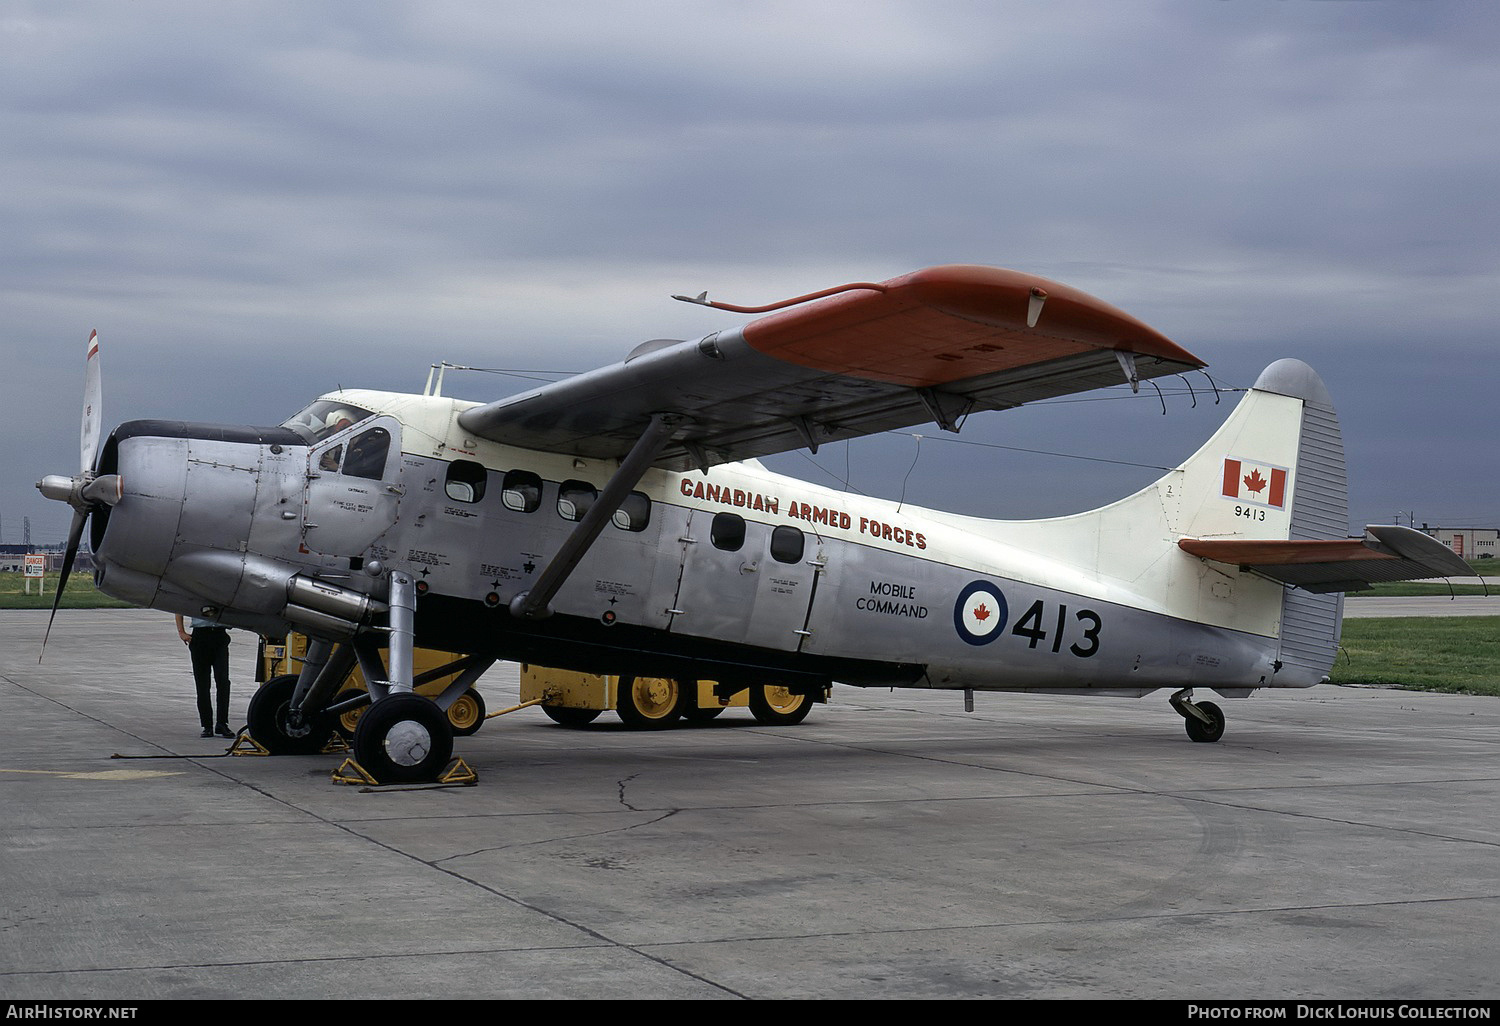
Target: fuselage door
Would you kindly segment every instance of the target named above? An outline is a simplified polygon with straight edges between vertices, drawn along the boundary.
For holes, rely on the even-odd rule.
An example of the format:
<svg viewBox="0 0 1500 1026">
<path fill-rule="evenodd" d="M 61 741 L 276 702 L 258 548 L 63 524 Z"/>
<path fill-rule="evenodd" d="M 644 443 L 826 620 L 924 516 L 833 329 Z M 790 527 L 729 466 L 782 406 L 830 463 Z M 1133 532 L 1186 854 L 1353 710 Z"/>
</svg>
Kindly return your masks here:
<svg viewBox="0 0 1500 1026">
<path fill-rule="evenodd" d="M 816 539 L 795 527 L 749 522 L 735 513 L 692 512 L 671 630 L 678 633 L 705 636 L 784 651 L 796 651 L 802 642 L 817 579 Z"/>
<path fill-rule="evenodd" d="M 363 420 L 319 442 L 309 450 L 303 519 L 303 542 L 310 551 L 330 555 L 359 556 L 395 523 L 401 494 L 401 456 L 399 423 L 389 416 Z"/>
</svg>

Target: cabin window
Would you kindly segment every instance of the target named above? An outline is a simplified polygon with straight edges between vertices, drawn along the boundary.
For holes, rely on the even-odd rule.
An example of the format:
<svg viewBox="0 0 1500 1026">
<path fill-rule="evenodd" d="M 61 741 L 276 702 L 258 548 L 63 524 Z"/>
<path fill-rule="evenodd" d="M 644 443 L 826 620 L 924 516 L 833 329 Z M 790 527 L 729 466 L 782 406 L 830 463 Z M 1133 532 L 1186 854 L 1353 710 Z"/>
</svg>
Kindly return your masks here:
<svg viewBox="0 0 1500 1026">
<path fill-rule="evenodd" d="M 558 513 L 564 520 L 581 521 L 597 498 L 597 489 L 583 481 L 570 480 L 562 483 L 559 489 L 557 505 Z"/>
<path fill-rule="evenodd" d="M 718 513 L 713 518 L 710 534 L 713 546 L 726 551 L 739 551 L 743 545 L 745 540 L 745 521 L 741 516 L 731 513 Z"/>
<path fill-rule="evenodd" d="M 775 528 L 772 534 L 770 550 L 773 558 L 779 562 L 791 564 L 800 562 L 804 552 L 804 534 L 800 529 L 785 525 Z"/>
<path fill-rule="evenodd" d="M 502 501 L 506 508 L 516 512 L 529 513 L 536 511 L 540 507 L 542 491 L 542 481 L 538 475 L 522 470 L 512 470 L 507 473 L 502 482 Z"/>
<path fill-rule="evenodd" d="M 650 522 L 650 499 L 641 492 L 631 492 L 612 516 L 613 522 L 618 529 L 634 532 L 643 532 Z"/>
<path fill-rule="evenodd" d="M 344 464 L 344 475 L 369 479 L 379 479 L 383 476 L 391 441 L 390 433 L 383 428 L 376 427 L 362 433 L 350 442 Z"/>
<path fill-rule="evenodd" d="M 487 475 L 484 467 L 475 461 L 457 460 L 449 464 L 445 486 L 445 493 L 449 498 L 459 502 L 478 503 L 484 495 Z"/>
</svg>

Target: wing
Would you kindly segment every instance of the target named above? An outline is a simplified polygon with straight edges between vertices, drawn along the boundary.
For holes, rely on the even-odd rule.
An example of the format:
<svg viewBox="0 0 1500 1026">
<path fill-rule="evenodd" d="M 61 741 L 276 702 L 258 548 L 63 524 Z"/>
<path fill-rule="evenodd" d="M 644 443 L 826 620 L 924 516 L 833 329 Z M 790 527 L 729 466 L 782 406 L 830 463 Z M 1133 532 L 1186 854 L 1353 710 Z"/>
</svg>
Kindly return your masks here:
<svg viewBox="0 0 1500 1026">
<path fill-rule="evenodd" d="M 698 341 L 645 343 L 618 364 L 466 411 L 459 418 L 461 426 L 480 437 L 512 445 L 599 458 L 623 458 L 657 413 L 679 417 L 673 437 L 654 462 L 673 471 L 715 465 L 928 422 L 953 430 L 972 411 L 1010 408 L 1036 400 L 1200 368 L 1204 362 L 1123 312 L 1081 291 L 1038 277 L 996 268 L 954 265 L 926 269 L 884 283 L 854 285 L 784 309 Z"/>
<path fill-rule="evenodd" d="M 1368 588 L 1370 583 L 1470 575 L 1473 569 L 1444 545 L 1422 532 L 1397 526 L 1368 526 L 1362 539 L 1334 540 L 1290 540 L 1181 539 L 1178 546 L 1190 554 L 1255 570 L 1266 577 L 1313 592 L 1353 591 Z"/>
</svg>

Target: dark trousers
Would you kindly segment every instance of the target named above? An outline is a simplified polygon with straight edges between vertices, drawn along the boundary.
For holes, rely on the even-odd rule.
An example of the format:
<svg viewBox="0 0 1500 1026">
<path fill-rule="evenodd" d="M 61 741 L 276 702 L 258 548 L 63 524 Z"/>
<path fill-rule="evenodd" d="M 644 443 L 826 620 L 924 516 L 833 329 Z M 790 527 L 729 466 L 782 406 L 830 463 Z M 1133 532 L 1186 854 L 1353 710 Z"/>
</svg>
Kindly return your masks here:
<svg viewBox="0 0 1500 1026">
<path fill-rule="evenodd" d="M 207 730 L 226 725 L 230 690 L 229 669 L 229 637 L 226 629 L 218 627 L 200 627 L 192 631 L 189 649 L 197 693 L 197 703 L 202 727 Z M 217 719 L 212 718 L 214 710 L 210 700 L 210 677 L 217 684 Z"/>
</svg>

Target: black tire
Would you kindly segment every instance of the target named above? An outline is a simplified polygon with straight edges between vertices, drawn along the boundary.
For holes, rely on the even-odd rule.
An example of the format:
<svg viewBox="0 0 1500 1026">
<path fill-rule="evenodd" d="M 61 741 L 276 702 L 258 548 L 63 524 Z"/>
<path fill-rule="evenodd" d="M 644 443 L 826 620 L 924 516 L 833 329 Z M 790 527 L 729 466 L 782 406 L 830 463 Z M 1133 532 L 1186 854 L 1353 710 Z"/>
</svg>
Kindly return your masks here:
<svg viewBox="0 0 1500 1026">
<path fill-rule="evenodd" d="M 601 710 L 558 706 L 541 705 L 542 711 L 554 722 L 565 727 L 576 728 L 584 726 L 590 723 L 600 715 Z"/>
<path fill-rule="evenodd" d="M 251 698 L 248 709 L 247 721 L 251 737 L 273 755 L 308 754 L 319 752 L 331 737 L 332 729 L 324 715 L 304 716 L 301 728 L 291 728 L 286 723 L 297 681 L 297 675 L 288 674 L 274 677 L 264 683 Z"/>
<path fill-rule="evenodd" d="M 471 687 L 448 708 L 447 715 L 455 737 L 467 737 L 477 732 L 483 724 L 486 713 L 486 707 L 481 694 Z"/>
<path fill-rule="evenodd" d="M 453 733 L 446 713 L 429 700 L 413 693 L 407 692 L 389 695 L 370 706 L 359 720 L 353 744 L 356 761 L 380 783 L 428 782 L 436 779 L 451 758 Z"/>
<path fill-rule="evenodd" d="M 683 699 L 686 689 L 682 682 L 671 678 L 631 677 L 621 676 L 618 681 L 616 710 L 622 721 L 634 729 L 663 729 L 672 726 L 682 715 Z"/>
<path fill-rule="evenodd" d="M 789 726 L 801 723 L 808 715 L 814 702 L 813 696 L 806 694 L 794 694 L 784 687 L 777 685 L 750 686 L 748 694 L 749 710 L 757 721 L 764 725 Z"/>
<path fill-rule="evenodd" d="M 724 710 L 724 706 L 701 707 L 690 703 L 683 711 L 683 717 L 686 722 L 693 725 L 700 725 L 708 723 L 720 715 Z"/>
<path fill-rule="evenodd" d="M 1206 724 L 1193 717 L 1185 718 L 1186 731 L 1191 741 L 1207 743 L 1217 742 L 1224 734 L 1226 719 L 1220 707 L 1211 702 L 1197 703 L 1197 708 L 1210 717 L 1211 723 Z"/>
</svg>

